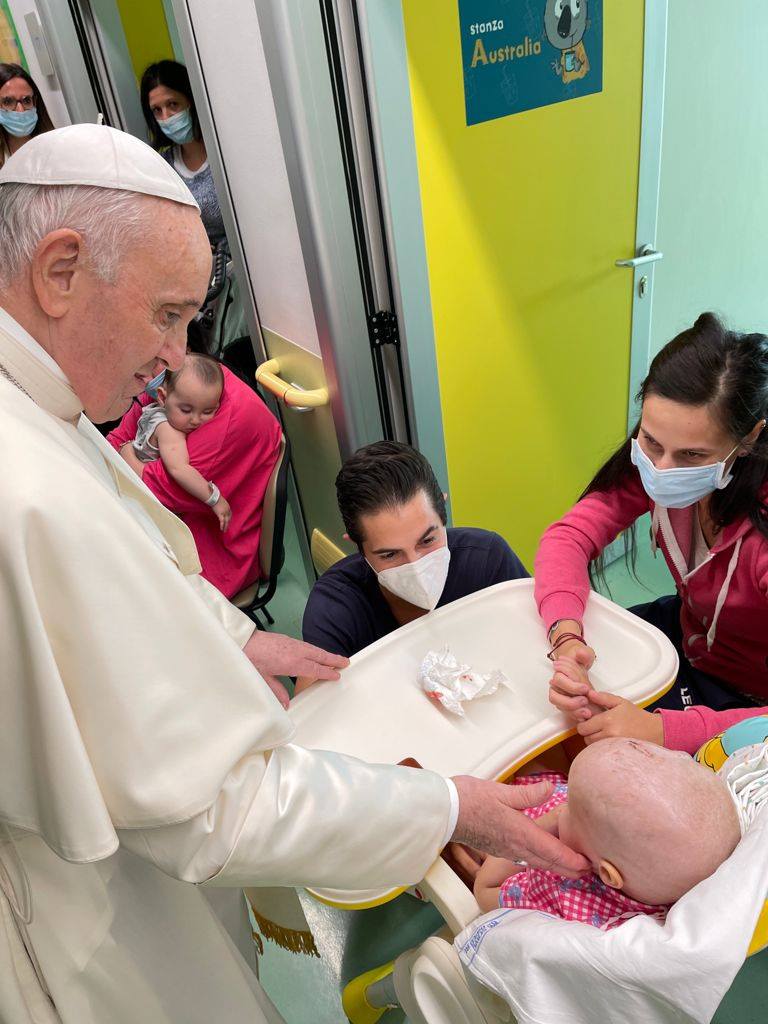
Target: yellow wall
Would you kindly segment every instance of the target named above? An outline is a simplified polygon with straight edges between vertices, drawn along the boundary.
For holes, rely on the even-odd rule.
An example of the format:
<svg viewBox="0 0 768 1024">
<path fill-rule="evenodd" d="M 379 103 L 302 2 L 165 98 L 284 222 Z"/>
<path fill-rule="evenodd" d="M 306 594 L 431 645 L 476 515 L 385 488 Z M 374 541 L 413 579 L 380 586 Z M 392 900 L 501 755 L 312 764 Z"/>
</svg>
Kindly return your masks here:
<svg viewBox="0 0 768 1024">
<path fill-rule="evenodd" d="M 437 355 L 454 523 L 498 529 L 530 567 L 542 529 L 570 506 L 606 455 L 624 436 L 627 409 L 632 273 L 614 268 L 614 260 L 634 253 L 642 78 L 643 4 L 605 0 L 604 92 L 467 128 L 465 119 L 457 0 L 403 0 Z"/>
<path fill-rule="evenodd" d="M 117 0 L 118 7 L 134 71 L 138 81 L 147 65 L 162 59 L 173 59 L 174 53 L 161 0 Z"/>
</svg>

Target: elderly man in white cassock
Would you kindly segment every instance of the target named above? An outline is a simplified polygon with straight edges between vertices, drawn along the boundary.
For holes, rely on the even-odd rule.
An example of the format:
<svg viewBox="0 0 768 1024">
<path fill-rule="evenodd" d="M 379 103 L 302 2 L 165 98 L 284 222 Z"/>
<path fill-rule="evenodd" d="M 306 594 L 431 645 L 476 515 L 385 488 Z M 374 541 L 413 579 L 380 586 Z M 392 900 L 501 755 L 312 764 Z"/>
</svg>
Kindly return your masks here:
<svg viewBox="0 0 768 1024">
<path fill-rule="evenodd" d="M 194 199 L 174 171 L 149 146 L 110 128 L 80 124 L 32 139 L 0 170 L 0 634 L 0 1020 L 5 1024 L 211 1024 L 251 1024 L 279 1018 L 198 886 L 307 885 L 352 888 L 416 883 L 450 836 L 487 850 L 579 873 L 587 863 L 514 809 L 544 794 L 461 777 L 450 782 L 428 771 L 368 765 L 334 753 L 306 751 L 291 744 L 291 723 L 264 679 L 281 673 L 335 678 L 343 662 L 297 641 L 261 633 L 202 578 L 193 540 L 182 522 L 161 506 L 91 424 L 120 416 L 160 368 L 181 366 L 188 323 L 205 296 L 211 252 Z"/>
</svg>

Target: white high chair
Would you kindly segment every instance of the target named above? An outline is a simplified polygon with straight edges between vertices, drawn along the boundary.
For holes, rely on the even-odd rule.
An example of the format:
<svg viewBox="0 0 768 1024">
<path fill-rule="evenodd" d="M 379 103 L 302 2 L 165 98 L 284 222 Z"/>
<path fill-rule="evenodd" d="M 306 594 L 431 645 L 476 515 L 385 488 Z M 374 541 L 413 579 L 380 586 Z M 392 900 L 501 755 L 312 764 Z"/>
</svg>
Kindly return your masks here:
<svg viewBox="0 0 768 1024">
<path fill-rule="evenodd" d="M 530 760 L 574 733 L 564 716 L 548 703 L 548 681 L 551 676 L 546 639 L 535 606 L 531 579 L 499 584 L 442 608 L 398 630 L 354 656 L 340 683 L 320 683 L 304 691 L 291 704 L 290 713 L 296 726 L 295 742 L 310 748 L 336 750 L 372 762 L 396 764 L 409 757 L 444 776 L 469 774 L 504 781 Z M 447 927 L 390 964 L 354 979 L 344 990 L 344 1008 L 352 1024 L 374 1024 L 390 1005 L 401 1005 L 412 1024 L 495 1024 L 514 1020 L 508 1006 L 464 972 L 451 940 L 481 913 L 472 894 L 442 859 L 437 859 L 418 888 L 421 895 L 435 904 Z M 613 692 L 645 707 L 671 687 L 679 665 L 674 647 L 660 631 L 595 593 L 591 595 L 585 617 L 585 635 L 600 655 L 590 674 L 596 688 Z M 417 671 L 426 652 L 448 646 L 459 660 L 479 671 L 502 670 L 510 682 L 494 694 L 464 705 L 465 717 L 454 716 L 432 702 L 417 684 Z M 310 890 L 317 899 L 343 909 L 366 909 L 391 900 L 405 889 L 357 891 Z"/>
</svg>

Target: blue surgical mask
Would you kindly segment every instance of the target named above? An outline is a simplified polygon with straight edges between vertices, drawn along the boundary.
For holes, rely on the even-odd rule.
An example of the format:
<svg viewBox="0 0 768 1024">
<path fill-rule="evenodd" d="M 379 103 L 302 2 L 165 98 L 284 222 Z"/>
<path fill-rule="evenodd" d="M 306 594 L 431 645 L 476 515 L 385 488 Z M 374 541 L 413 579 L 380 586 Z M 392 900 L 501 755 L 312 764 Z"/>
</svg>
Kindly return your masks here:
<svg viewBox="0 0 768 1024">
<path fill-rule="evenodd" d="M 153 399 L 157 399 L 158 388 L 162 386 L 166 373 L 166 369 L 164 369 L 159 373 L 145 386 L 145 392 L 149 394 Z"/>
<path fill-rule="evenodd" d="M 164 120 L 157 120 L 158 125 L 164 134 L 173 142 L 179 145 L 193 141 L 194 137 L 194 132 L 192 116 L 190 109 L 184 109 Z"/>
<path fill-rule="evenodd" d="M 30 136 L 37 126 L 38 118 L 37 109 L 33 109 L 20 111 L 8 111 L 0 109 L 0 125 L 11 135 L 18 138 L 22 138 Z"/>
<path fill-rule="evenodd" d="M 631 461 L 637 468 L 644 488 L 649 497 L 657 504 L 665 508 L 680 509 L 691 506 L 714 491 L 725 488 L 733 479 L 733 474 L 726 471 L 726 464 L 731 455 L 738 449 L 738 445 L 721 461 L 709 465 L 658 470 L 634 437 L 631 444 Z"/>
</svg>

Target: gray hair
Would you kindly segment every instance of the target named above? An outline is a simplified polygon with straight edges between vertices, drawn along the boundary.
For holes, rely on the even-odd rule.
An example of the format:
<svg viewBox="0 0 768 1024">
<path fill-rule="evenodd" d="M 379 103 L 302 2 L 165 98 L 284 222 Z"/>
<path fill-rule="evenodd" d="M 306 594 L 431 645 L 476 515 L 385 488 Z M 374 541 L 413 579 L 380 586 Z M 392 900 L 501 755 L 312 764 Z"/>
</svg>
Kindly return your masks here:
<svg viewBox="0 0 768 1024">
<path fill-rule="evenodd" d="M 153 205 L 144 195 L 128 191 L 83 185 L 52 186 L 23 183 L 0 183 L 0 289 L 6 289 L 32 261 L 38 244 L 47 234 L 62 228 L 74 229 L 84 238 L 86 258 L 91 269 L 101 279 L 113 284 L 120 263 L 128 248 L 148 227 Z"/>
</svg>

